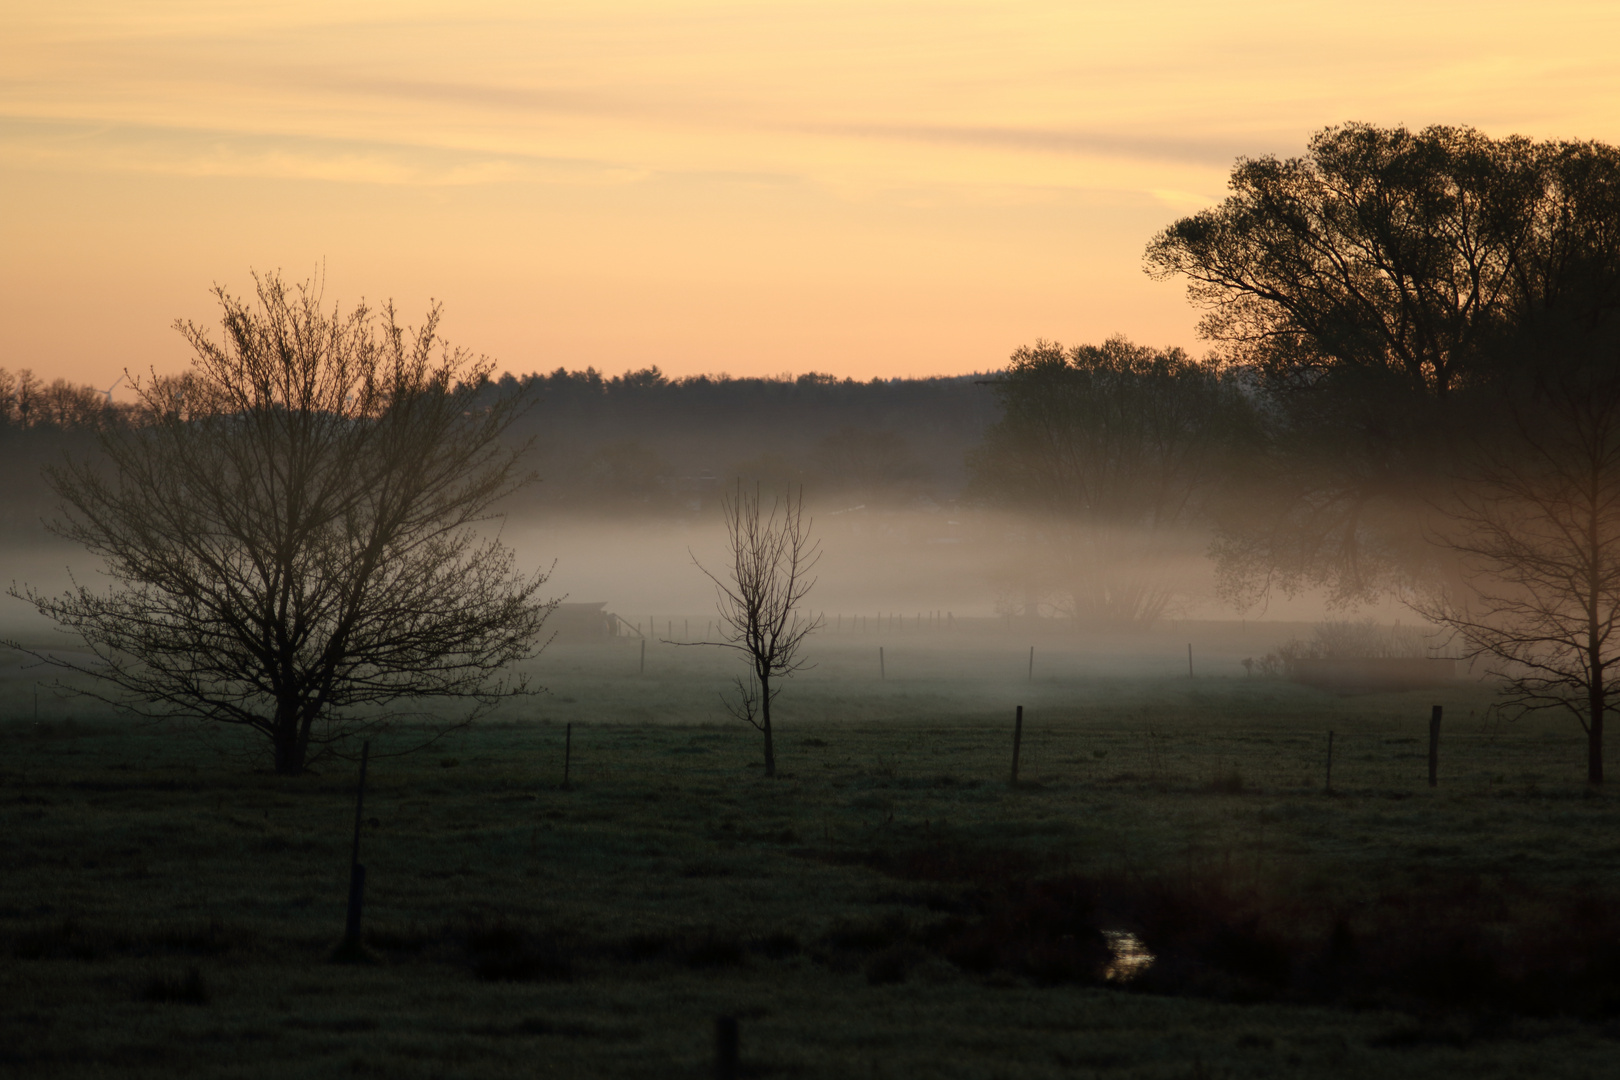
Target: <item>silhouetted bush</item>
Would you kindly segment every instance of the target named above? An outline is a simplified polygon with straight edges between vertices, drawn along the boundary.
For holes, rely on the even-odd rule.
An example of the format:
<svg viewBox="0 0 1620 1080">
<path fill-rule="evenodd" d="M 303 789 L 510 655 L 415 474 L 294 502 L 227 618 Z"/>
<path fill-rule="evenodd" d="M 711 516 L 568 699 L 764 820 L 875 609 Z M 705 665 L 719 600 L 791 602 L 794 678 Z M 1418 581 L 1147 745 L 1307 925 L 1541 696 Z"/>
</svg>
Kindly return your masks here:
<svg viewBox="0 0 1620 1080">
<path fill-rule="evenodd" d="M 781 959 L 799 954 L 803 947 L 797 936 L 785 930 L 778 930 L 766 935 L 755 943 L 756 951 L 771 959 Z"/>
<path fill-rule="evenodd" d="M 737 937 L 711 932 L 702 936 L 688 948 L 684 960 L 686 966 L 698 969 L 740 966 L 745 960 L 745 949 Z"/>
<path fill-rule="evenodd" d="M 180 976 L 170 974 L 154 975 L 145 982 L 140 991 L 139 999 L 147 1002 L 202 1005 L 208 1003 L 209 995 L 198 968 L 193 966 Z"/>
<path fill-rule="evenodd" d="M 554 937 L 537 937 L 518 925 L 500 919 L 489 923 L 473 922 L 463 936 L 463 946 L 468 964 L 476 978 L 487 981 L 566 981 L 574 978 L 574 957 Z"/>
<path fill-rule="evenodd" d="M 249 943 L 252 938 L 239 928 L 228 926 L 216 919 L 209 922 L 148 925 L 86 925 L 70 918 L 16 932 L 10 943 L 10 953 L 18 959 L 98 961 L 115 956 L 162 956 L 167 955 L 218 956 Z"/>
<path fill-rule="evenodd" d="M 964 911 L 910 935 L 902 924 L 873 921 L 841 924 L 825 937 L 829 945 L 884 955 L 913 939 L 964 971 L 983 977 L 1019 976 L 1041 984 L 1116 982 L 1137 991 L 1248 1001 L 1276 1000 L 1406 1009 L 1595 1018 L 1620 1016 L 1620 902 L 1590 890 L 1541 891 L 1519 882 L 1436 876 L 1391 887 L 1348 911 L 1277 885 L 1238 884 L 1228 870 L 1214 866 L 1154 878 L 1045 874 L 1026 854 L 956 847 L 854 857 L 898 878 L 965 882 Z M 1152 964 L 1130 977 L 1109 979 L 1113 954 L 1105 931 L 1117 934 L 1127 927 L 1153 956 Z M 894 981 L 897 960 L 873 958 L 867 976 L 875 982 Z M 1450 1040 L 1432 1031 L 1409 1036 L 1420 1041 Z"/>
<path fill-rule="evenodd" d="M 884 949 L 907 940 L 909 935 L 908 923 L 903 912 L 891 912 L 875 918 L 838 921 L 828 930 L 824 937 L 825 944 L 838 949 L 867 952 Z"/>
<path fill-rule="evenodd" d="M 897 945 L 882 950 L 872 957 L 865 967 L 865 976 L 869 986 L 891 985 L 904 982 L 924 956 L 915 946 Z"/>
</svg>

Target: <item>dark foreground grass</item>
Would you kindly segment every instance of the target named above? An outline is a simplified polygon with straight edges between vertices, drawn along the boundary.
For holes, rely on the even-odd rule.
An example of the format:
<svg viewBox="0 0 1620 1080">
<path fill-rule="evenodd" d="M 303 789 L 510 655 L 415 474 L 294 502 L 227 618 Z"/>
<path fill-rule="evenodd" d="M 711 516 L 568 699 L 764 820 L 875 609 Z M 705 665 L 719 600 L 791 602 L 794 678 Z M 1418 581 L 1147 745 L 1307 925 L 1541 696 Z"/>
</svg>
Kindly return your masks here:
<svg viewBox="0 0 1620 1080">
<path fill-rule="evenodd" d="M 419 755 L 373 761 L 362 850 L 369 881 L 364 963 L 332 963 L 343 920 L 354 773 L 344 762 L 286 782 L 181 729 L 144 728 L 55 702 L 44 720 L 0 723 L 0 1067 L 20 1075 L 708 1076 L 714 1017 L 739 1015 L 747 1075 L 820 1077 L 1611 1075 L 1620 1040 L 1618 808 L 1581 784 L 1580 737 L 1560 724 L 1497 723 L 1476 691 L 1449 690 L 1441 788 L 1425 786 L 1427 695 L 1340 699 L 1272 684 L 1217 679 L 952 687 L 945 678 L 863 684 L 832 666 L 785 697 L 780 780 L 763 781 L 750 729 L 697 724 L 714 689 L 707 670 L 612 679 L 581 665 L 550 678 L 555 694 Z M 1131 983 L 1110 981 L 1107 931 L 1136 933 L 1157 960 Z M 1006 786 L 1013 695 L 1028 704 L 1023 786 Z M 572 784 L 561 787 L 562 723 L 574 720 Z M 1322 791 L 1326 728 L 1335 729 L 1335 794 Z"/>
</svg>

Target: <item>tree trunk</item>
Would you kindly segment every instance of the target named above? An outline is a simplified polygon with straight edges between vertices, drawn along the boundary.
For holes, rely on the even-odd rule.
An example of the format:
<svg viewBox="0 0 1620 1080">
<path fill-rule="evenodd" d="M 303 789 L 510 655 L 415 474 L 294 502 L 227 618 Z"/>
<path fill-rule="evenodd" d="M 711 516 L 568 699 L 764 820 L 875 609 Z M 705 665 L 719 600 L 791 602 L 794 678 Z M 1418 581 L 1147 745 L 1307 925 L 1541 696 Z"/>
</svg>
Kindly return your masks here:
<svg viewBox="0 0 1620 1080">
<path fill-rule="evenodd" d="M 1606 709 L 1606 689 L 1604 683 L 1604 672 L 1601 659 L 1593 657 L 1589 682 L 1588 763 L 1588 780 L 1590 784 L 1599 785 L 1603 783 L 1602 743 L 1604 714 Z"/>
<path fill-rule="evenodd" d="M 764 739 L 764 754 L 765 776 L 773 779 L 776 774 L 773 740 L 770 712 L 770 699 L 768 675 L 761 678 L 761 728 Z"/>
<path fill-rule="evenodd" d="M 297 776 L 302 774 L 307 750 L 295 736 L 283 737 L 279 733 L 274 742 L 275 754 L 275 773 L 284 776 Z"/>
<path fill-rule="evenodd" d="M 278 715 L 272 735 L 274 749 L 276 774 L 283 776 L 297 776 L 302 774 L 307 754 L 307 734 L 295 713 L 291 716 Z"/>
<path fill-rule="evenodd" d="M 1600 605 L 1606 583 L 1601 575 L 1606 545 L 1598 509 L 1602 505 L 1603 471 L 1596 461 L 1591 470 L 1586 524 L 1587 570 L 1586 588 L 1588 687 L 1588 783 L 1601 786 L 1603 779 L 1602 745 L 1603 723 L 1606 706 L 1603 621 L 1600 616 Z"/>
</svg>

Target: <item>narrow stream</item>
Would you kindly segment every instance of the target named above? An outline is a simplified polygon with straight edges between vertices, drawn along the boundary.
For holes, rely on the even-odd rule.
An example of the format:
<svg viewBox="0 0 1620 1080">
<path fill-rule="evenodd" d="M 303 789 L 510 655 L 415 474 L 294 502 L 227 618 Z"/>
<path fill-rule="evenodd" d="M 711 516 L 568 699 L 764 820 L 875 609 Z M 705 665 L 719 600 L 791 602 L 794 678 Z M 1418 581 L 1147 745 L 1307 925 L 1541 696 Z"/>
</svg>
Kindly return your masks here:
<svg viewBox="0 0 1620 1080">
<path fill-rule="evenodd" d="M 1154 963 L 1155 957 L 1135 934 L 1127 931 L 1105 931 L 1103 933 L 1112 955 L 1103 972 L 1104 979 L 1109 982 L 1126 983 L 1141 975 Z"/>
</svg>

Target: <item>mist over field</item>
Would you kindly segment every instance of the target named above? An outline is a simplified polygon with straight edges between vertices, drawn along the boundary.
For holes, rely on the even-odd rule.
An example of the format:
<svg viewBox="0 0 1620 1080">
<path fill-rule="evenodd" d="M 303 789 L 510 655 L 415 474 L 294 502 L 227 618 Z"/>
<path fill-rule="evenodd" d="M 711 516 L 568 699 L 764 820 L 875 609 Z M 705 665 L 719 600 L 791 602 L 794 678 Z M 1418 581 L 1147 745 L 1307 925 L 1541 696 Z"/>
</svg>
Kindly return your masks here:
<svg viewBox="0 0 1620 1080">
<path fill-rule="evenodd" d="M 537 476 L 477 529 L 511 547 L 522 570 L 550 570 L 546 594 L 569 603 L 600 603 L 643 631 L 656 618 L 656 638 L 668 635 L 670 619 L 707 630 L 715 614 L 715 589 L 698 564 L 723 577 L 728 556 L 720 503 L 742 488 L 761 491 L 767 503 L 801 492 L 822 554 L 808 608 L 826 616 L 828 633 L 900 634 L 937 619 L 1001 632 L 1013 640 L 1057 638 L 1102 666 L 1185 669 L 1186 621 L 1213 624 L 1195 631 L 1219 657 L 1223 675 L 1241 674 L 1240 658 L 1268 651 L 1311 622 L 1348 616 L 1316 594 L 1273 595 L 1241 612 L 1218 596 L 1207 525 L 1177 531 L 1170 541 L 1150 528 L 1110 527 L 1091 579 L 1142 576 L 1168 584 L 1175 596 L 1163 616 L 1139 625 L 1079 609 L 1052 584 L 1060 570 L 1039 514 L 1006 507 L 972 484 L 971 461 L 999 413 L 992 373 L 971 379 L 848 383 L 823 377 L 669 384 L 653 370 L 604 379 L 594 373 L 526 379 L 537 400 L 509 438 L 532 445 L 525 462 Z M 102 588 L 99 560 L 50 533 L 43 523 L 58 515 L 42 469 L 96 452 L 91 428 L 68 426 L 9 433 L 23 466 L 4 476 L 3 555 L 10 580 L 48 592 L 62 592 L 72 581 Z M 0 631 L 34 640 L 68 642 L 24 603 L 8 597 L 0 607 Z M 1414 622 L 1410 611 L 1378 601 L 1358 607 L 1353 617 Z M 510 377 L 496 389 L 513 393 L 521 384 Z"/>
<path fill-rule="evenodd" d="M 625 635 L 696 640 L 715 637 L 715 589 L 698 564 L 724 579 L 729 555 L 722 516 L 723 500 L 757 490 L 767 506 L 801 495 L 820 554 L 806 608 L 827 623 L 806 645 L 811 660 L 841 648 L 1016 652 L 1038 645 L 1045 670 L 1124 675 L 1186 673 L 1186 645 L 1196 643 L 1195 671 L 1229 677 L 1249 675 L 1241 661 L 1266 656 L 1328 618 L 1420 623 L 1409 609 L 1380 595 L 1334 605 L 1323 588 L 1279 589 L 1237 605 L 1221 593 L 1214 544 L 1217 503 L 1248 508 L 1240 483 L 1253 466 L 1220 440 L 1195 435 L 1189 460 L 1131 449 L 1158 437 L 1127 424 L 1118 434 L 1116 471 L 1063 479 L 1066 465 L 1092 450 L 1017 442 L 1021 433 L 1051 422 L 1010 412 L 1005 370 L 958 378 L 851 381 L 814 373 L 770 379 L 668 379 L 651 367 L 610 377 L 594 370 L 502 377 L 480 393 L 515 396 L 524 406 L 505 438 L 535 476 L 475 528 L 509 546 L 523 572 L 549 571 L 544 594 L 568 603 L 601 603 L 625 621 Z M 0 536 L 10 580 L 53 594 L 80 583 L 105 588 L 97 558 L 49 533 L 42 522 L 59 516 L 44 470 L 72 459 L 94 460 L 103 397 L 35 381 L 51 423 L 4 431 L 16 467 L 0 478 Z M 76 646 L 26 604 L 8 596 L 0 606 L 0 631 L 58 650 Z M 1139 584 L 1158 600 L 1152 609 L 1097 590 Z M 1092 503 L 1052 501 L 1056 485 L 1090 482 Z M 549 661 L 542 655 L 529 668 L 543 684 Z M 1084 432 L 1085 408 L 1064 421 Z M 1054 396 L 1037 385 L 1034 399 L 1050 404 Z"/>
</svg>

